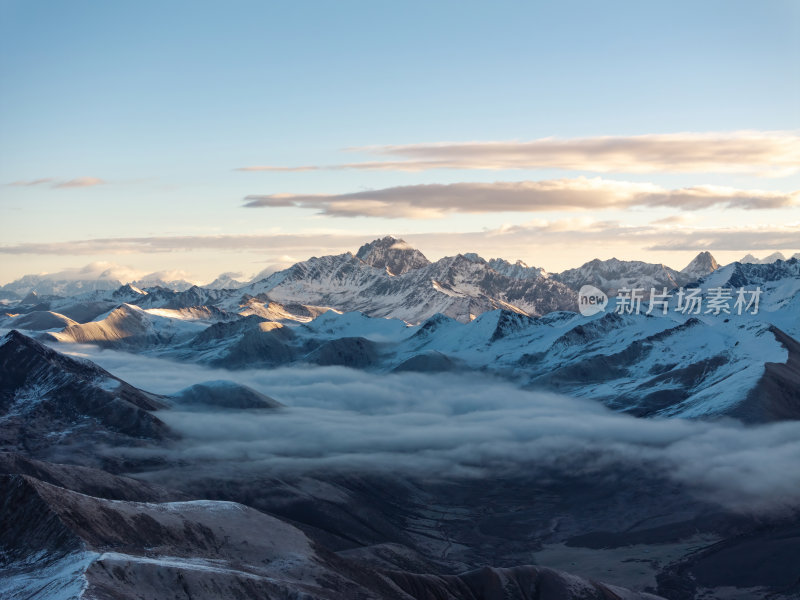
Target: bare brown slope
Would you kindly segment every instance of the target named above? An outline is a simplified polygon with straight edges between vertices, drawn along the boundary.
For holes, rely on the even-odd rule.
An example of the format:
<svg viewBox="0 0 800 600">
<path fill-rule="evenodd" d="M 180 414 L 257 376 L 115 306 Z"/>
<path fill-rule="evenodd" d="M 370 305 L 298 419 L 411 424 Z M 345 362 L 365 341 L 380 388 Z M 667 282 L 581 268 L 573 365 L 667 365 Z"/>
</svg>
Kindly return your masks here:
<svg viewBox="0 0 800 600">
<path fill-rule="evenodd" d="M 525 566 L 508 569 L 485 568 L 459 575 L 424 575 L 400 571 L 377 569 L 366 564 L 344 558 L 320 546 L 291 524 L 237 503 L 208 501 L 153 503 L 105 500 L 59 488 L 25 475 L 0 475 L 0 579 L 7 577 L 5 590 L 16 600 L 30 597 L 32 573 L 49 573 L 48 590 L 68 590 L 77 575 L 85 581 L 77 598 L 132 600 L 145 597 L 151 600 L 285 599 L 332 600 L 359 598 L 381 600 L 606 600 L 617 598 L 648 600 L 656 596 L 630 592 L 541 567 Z M 37 555 L 35 565 L 29 558 Z"/>
</svg>

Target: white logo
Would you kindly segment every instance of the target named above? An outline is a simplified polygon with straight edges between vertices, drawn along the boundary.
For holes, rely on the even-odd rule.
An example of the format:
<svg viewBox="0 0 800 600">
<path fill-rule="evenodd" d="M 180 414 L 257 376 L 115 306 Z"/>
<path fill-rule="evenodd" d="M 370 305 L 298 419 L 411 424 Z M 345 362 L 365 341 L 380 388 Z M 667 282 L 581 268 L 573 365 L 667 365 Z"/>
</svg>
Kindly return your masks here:
<svg viewBox="0 0 800 600">
<path fill-rule="evenodd" d="M 578 293 L 578 305 L 580 313 L 584 316 L 591 316 L 604 311 L 608 303 L 608 296 L 602 290 L 590 285 L 583 285 Z"/>
</svg>

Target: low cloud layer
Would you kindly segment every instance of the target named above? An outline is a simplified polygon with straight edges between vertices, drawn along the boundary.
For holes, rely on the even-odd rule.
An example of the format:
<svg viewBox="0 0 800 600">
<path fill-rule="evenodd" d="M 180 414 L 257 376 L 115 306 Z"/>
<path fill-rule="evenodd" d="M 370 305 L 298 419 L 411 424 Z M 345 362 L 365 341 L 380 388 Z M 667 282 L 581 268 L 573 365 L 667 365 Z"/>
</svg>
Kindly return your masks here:
<svg viewBox="0 0 800 600">
<path fill-rule="evenodd" d="M 607 173 L 700 172 L 752 173 L 764 176 L 786 176 L 800 171 L 800 137 L 796 132 L 768 131 L 656 134 L 633 136 L 608 136 L 570 139 L 544 138 L 531 141 L 497 141 L 451 142 L 361 147 L 348 150 L 377 156 L 385 160 L 324 165 L 282 166 L 271 165 L 242 167 L 240 171 L 299 171 L 352 169 L 367 170 L 420 171 L 435 169 L 558 169 Z"/>
<path fill-rule="evenodd" d="M 688 211 L 712 208 L 771 209 L 800 206 L 800 192 L 781 192 L 758 190 L 745 190 L 716 186 L 700 186 L 669 190 L 653 184 L 580 177 L 575 179 L 509 182 L 412 185 L 342 194 L 296 195 L 292 194 L 252 195 L 245 197 L 245 207 L 293 207 L 317 210 L 319 214 L 340 217 L 372 217 L 421 219 L 441 218 L 453 213 L 529 212 L 588 209 L 593 210 L 623 209 L 635 207 L 670 207 Z"/>
<path fill-rule="evenodd" d="M 634 469 L 684 485 L 699 497 L 745 513 L 782 510 L 800 507 L 800 422 L 747 427 L 731 422 L 709 423 L 680 420 L 642 420 L 610 412 L 595 402 L 544 393 L 523 391 L 491 378 L 417 374 L 377 375 L 337 368 L 287 369 L 230 372 L 82 347 L 79 352 L 135 385 L 161 393 L 173 393 L 186 386 L 208 379 L 231 379 L 247 384 L 287 405 L 282 411 L 162 411 L 159 416 L 185 437 L 168 455 L 183 462 L 188 472 L 219 477 L 246 472 L 262 475 L 343 471 L 419 474 L 428 477 L 466 477 L 539 470 L 589 477 Z M 145 452 L 160 455 L 165 450 L 155 449 Z"/>
<path fill-rule="evenodd" d="M 187 278 L 188 274 L 182 271 L 171 271 L 167 270 L 149 273 L 118 264 L 105 261 L 96 261 L 82 267 L 65 269 L 57 272 L 41 273 L 34 275 L 37 279 L 49 281 L 72 281 L 95 280 L 128 283 L 136 280 L 147 281 L 170 281 Z"/>
</svg>

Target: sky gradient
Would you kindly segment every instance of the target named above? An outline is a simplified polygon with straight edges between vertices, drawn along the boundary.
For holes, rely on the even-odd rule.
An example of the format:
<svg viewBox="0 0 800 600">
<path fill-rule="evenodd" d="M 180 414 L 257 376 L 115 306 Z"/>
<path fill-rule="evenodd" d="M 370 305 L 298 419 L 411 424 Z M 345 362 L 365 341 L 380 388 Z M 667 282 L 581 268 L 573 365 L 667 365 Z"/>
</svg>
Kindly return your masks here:
<svg viewBox="0 0 800 600">
<path fill-rule="evenodd" d="M 39 2 L 0 0 L 0 284 L 29 273 L 58 271 L 100 261 L 124 265 L 136 272 L 175 271 L 202 283 L 227 270 L 249 276 L 265 267 L 348 250 L 385 233 L 404 237 L 432 259 L 465 251 L 516 259 L 556 272 L 598 258 L 640 259 L 682 268 L 698 250 L 710 250 L 723 263 L 748 253 L 800 252 L 800 4 L 794 1 L 485 3 L 471 2 L 294 2 Z"/>
</svg>

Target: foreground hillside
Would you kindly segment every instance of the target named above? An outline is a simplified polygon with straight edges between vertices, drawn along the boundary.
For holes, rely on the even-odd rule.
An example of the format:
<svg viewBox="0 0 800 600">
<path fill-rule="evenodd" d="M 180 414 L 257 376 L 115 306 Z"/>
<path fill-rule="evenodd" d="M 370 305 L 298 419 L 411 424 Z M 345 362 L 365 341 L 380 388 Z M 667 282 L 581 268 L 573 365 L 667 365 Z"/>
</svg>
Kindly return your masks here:
<svg viewBox="0 0 800 600">
<path fill-rule="evenodd" d="M 4 598 L 133 598 L 145 592 L 148 598 L 294 598 L 596 599 L 789 598 L 796 596 L 796 554 L 800 540 L 798 483 L 793 472 L 755 474 L 751 466 L 771 455 L 777 469 L 795 462 L 796 422 L 754 427 L 643 421 L 570 398 L 533 394 L 475 375 L 401 373 L 368 375 L 335 367 L 269 372 L 269 380 L 252 371 L 252 387 L 216 380 L 169 393 L 163 388 L 207 372 L 149 358 L 129 359 L 127 367 L 140 378 L 161 381 L 157 394 L 135 387 L 90 362 L 66 357 L 16 332 L 3 337 L 3 410 L 0 431 L 17 431 L 14 419 L 31 390 L 26 375 L 32 364 L 49 383 L 23 416 L 30 429 L 23 440 L 5 435 L 0 460 L 3 482 L 0 506 L 0 589 Z M 121 422 L 115 415 L 125 403 L 147 403 L 144 414 L 134 411 Z M 95 402 L 64 405 L 65 400 L 89 394 Z M 149 421 L 160 426 L 141 430 L 129 426 Z M 731 474 L 721 481 L 713 476 L 715 468 Z"/>
</svg>

